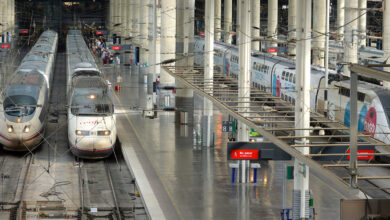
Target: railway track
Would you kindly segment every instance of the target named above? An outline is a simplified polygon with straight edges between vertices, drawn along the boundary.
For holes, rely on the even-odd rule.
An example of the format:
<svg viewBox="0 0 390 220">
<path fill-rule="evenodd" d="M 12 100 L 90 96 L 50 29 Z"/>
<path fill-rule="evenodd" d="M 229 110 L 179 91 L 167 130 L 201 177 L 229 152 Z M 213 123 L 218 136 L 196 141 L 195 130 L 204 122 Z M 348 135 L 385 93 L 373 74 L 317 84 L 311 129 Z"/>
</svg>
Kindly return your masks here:
<svg viewBox="0 0 390 220">
<path fill-rule="evenodd" d="M 0 184 L 1 188 L 0 216 L 0 219 L 8 219 L 12 220 L 21 219 L 23 215 L 22 199 L 26 185 L 27 176 L 30 170 L 31 164 L 33 159 L 30 153 L 25 158 L 21 155 L 15 155 L 22 157 L 18 158 L 11 154 L 3 153 L 1 157 L 0 167 L 1 173 L 1 180 Z M 10 167 L 16 167 L 13 169 Z"/>
<path fill-rule="evenodd" d="M 142 201 L 137 192 L 134 180 L 122 161 L 117 161 L 113 158 L 109 158 L 103 161 L 78 160 L 79 183 L 80 205 L 80 219 L 111 219 L 116 220 L 139 219 L 148 219 L 148 217 L 143 206 Z"/>
</svg>

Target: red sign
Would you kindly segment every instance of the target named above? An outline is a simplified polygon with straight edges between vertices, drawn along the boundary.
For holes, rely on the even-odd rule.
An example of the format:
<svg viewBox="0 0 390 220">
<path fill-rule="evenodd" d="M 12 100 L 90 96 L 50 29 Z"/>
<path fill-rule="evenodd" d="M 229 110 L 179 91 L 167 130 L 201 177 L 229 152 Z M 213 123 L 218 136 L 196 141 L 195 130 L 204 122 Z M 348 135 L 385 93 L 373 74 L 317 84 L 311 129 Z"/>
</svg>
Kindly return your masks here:
<svg viewBox="0 0 390 220">
<path fill-rule="evenodd" d="M 205 33 L 200 33 L 200 36 L 204 37 L 205 35 Z"/>
<path fill-rule="evenodd" d="M 10 48 L 10 45 L 8 44 L 5 44 L 1 45 L 1 48 Z"/>
<path fill-rule="evenodd" d="M 372 154 L 376 151 L 372 150 L 358 150 L 357 152 L 358 154 L 357 159 L 362 160 L 367 160 L 374 159 L 374 156 L 373 155 L 369 155 L 359 156 L 359 153 L 364 154 L 368 154 L 368 153 Z M 350 151 L 350 150 L 348 150 L 347 152 L 349 155 Z M 347 156 L 347 159 L 350 159 L 350 156 Z"/>
<path fill-rule="evenodd" d="M 28 34 L 29 32 L 30 31 L 25 29 L 20 31 L 22 32 L 20 33 L 24 34 Z"/>
<path fill-rule="evenodd" d="M 240 149 L 238 150 L 232 150 L 231 153 L 231 159 L 251 160 L 255 160 L 259 159 L 259 150 L 246 150 Z"/>
<path fill-rule="evenodd" d="M 97 30 L 96 35 L 103 35 L 103 32 L 102 31 L 98 31 Z"/>
<path fill-rule="evenodd" d="M 270 48 L 269 50 L 268 48 L 268 53 L 276 53 L 277 51 L 278 50 L 274 48 Z"/>
<path fill-rule="evenodd" d="M 112 50 L 121 50 L 121 47 L 119 46 L 114 46 L 113 45 Z"/>
</svg>

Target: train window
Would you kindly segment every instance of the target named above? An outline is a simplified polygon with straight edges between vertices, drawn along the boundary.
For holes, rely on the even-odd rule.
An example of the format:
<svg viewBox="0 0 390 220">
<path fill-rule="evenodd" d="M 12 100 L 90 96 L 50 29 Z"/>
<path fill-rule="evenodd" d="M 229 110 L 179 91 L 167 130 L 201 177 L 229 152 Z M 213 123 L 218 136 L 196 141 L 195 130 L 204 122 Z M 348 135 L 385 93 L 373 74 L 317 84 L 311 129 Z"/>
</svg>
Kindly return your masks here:
<svg viewBox="0 0 390 220">
<path fill-rule="evenodd" d="M 296 75 L 294 73 L 293 78 L 293 82 L 295 85 L 296 79 Z"/>
<path fill-rule="evenodd" d="M 285 80 L 285 78 L 286 72 L 283 71 L 281 80 Z"/>
<path fill-rule="evenodd" d="M 291 104 L 292 100 L 292 99 L 289 95 L 288 100 Z"/>
<path fill-rule="evenodd" d="M 357 96 L 358 94 L 358 100 L 362 102 L 364 102 L 365 96 L 365 94 L 360 92 L 358 92 Z"/>
<path fill-rule="evenodd" d="M 347 97 L 350 97 L 350 89 L 343 87 L 339 87 L 339 94 Z"/>
<path fill-rule="evenodd" d="M 295 105 L 295 98 L 292 99 L 292 104 Z"/>
<path fill-rule="evenodd" d="M 290 72 L 289 81 L 289 82 L 293 82 L 293 78 L 292 80 L 293 77 L 293 74 L 291 73 Z"/>
<path fill-rule="evenodd" d="M 282 92 L 281 97 L 283 101 L 284 99 L 284 94 Z"/>
</svg>

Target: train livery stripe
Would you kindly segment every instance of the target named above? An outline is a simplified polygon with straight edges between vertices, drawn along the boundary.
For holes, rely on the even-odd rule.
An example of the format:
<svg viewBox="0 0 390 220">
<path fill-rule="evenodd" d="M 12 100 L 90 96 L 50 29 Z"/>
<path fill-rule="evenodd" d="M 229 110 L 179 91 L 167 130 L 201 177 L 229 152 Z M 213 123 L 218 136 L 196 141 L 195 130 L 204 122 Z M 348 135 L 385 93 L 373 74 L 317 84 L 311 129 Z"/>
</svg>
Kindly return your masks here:
<svg viewBox="0 0 390 220">
<path fill-rule="evenodd" d="M 42 128 L 40 132 L 37 133 L 33 136 L 27 139 L 23 140 L 23 142 L 30 141 L 36 138 L 42 134 L 44 133 L 44 128 Z M 6 137 L 4 135 L 0 133 L 0 137 L 1 137 L 6 140 L 10 142 L 14 141 L 13 140 Z"/>
<path fill-rule="evenodd" d="M 111 146 L 111 147 L 99 150 L 88 150 L 79 148 L 75 146 L 71 143 L 69 142 L 70 147 L 78 151 L 87 152 L 92 152 L 90 153 L 97 152 L 102 152 L 112 150 L 114 145 Z"/>
<path fill-rule="evenodd" d="M 0 132 L 0 137 L 1 137 L 6 140 L 11 142 L 12 140 L 9 139 L 2 134 Z"/>
<path fill-rule="evenodd" d="M 36 138 L 42 134 L 44 133 L 44 128 L 42 128 L 40 132 L 39 132 L 33 136 L 23 141 L 29 141 Z"/>
</svg>

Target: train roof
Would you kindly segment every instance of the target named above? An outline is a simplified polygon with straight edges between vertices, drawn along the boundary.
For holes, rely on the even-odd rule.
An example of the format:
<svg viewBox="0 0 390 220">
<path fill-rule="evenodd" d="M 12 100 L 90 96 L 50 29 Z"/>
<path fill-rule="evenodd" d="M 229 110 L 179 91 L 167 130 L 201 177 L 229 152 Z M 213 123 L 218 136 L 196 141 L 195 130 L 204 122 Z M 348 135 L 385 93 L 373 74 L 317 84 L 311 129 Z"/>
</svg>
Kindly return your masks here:
<svg viewBox="0 0 390 220">
<path fill-rule="evenodd" d="M 77 30 L 70 30 L 70 32 L 68 32 L 67 39 L 67 56 L 69 67 L 71 71 L 72 75 L 75 71 L 84 70 L 92 70 L 100 72 L 97 65 L 96 64 L 95 60 L 85 42 L 84 39 L 81 34 L 81 31 Z"/>
</svg>

